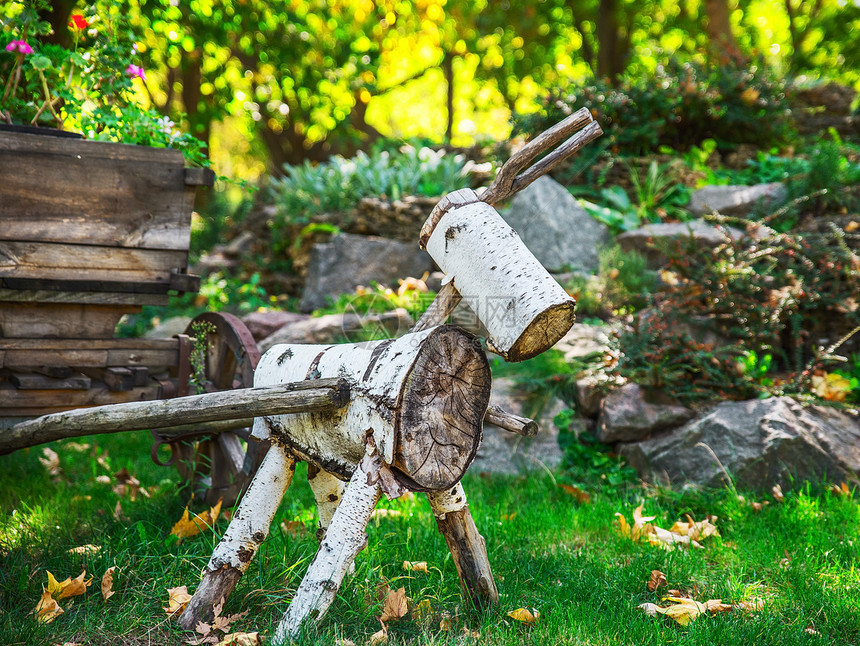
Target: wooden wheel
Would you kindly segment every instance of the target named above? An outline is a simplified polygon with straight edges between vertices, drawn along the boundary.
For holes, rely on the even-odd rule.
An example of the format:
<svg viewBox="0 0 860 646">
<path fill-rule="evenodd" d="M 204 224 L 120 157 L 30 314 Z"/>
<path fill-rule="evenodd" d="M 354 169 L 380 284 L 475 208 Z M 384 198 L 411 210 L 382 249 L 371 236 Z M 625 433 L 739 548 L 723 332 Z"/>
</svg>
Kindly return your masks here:
<svg viewBox="0 0 860 646">
<path fill-rule="evenodd" d="M 240 428 L 207 435 L 205 430 L 195 432 L 195 437 L 171 443 L 176 459 L 175 463 L 182 478 L 191 486 L 194 498 L 213 505 L 222 499 L 224 506 L 233 506 L 250 481 L 265 453 L 265 447 L 255 440 L 250 440 L 250 428 Z M 186 333 L 191 339 L 189 365 L 179 373 L 189 374 L 189 395 L 253 386 L 254 372 L 260 357 L 256 342 L 242 321 L 231 314 L 209 312 L 197 316 L 188 326 Z"/>
</svg>

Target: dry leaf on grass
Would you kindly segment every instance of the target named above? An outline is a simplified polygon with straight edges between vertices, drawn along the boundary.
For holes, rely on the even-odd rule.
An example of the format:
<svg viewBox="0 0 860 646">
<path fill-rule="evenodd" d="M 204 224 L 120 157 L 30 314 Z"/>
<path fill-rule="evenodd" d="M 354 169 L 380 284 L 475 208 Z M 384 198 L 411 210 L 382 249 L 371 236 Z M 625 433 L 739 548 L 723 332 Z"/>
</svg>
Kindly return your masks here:
<svg viewBox="0 0 860 646">
<path fill-rule="evenodd" d="M 829 486 L 828 489 L 830 492 L 837 496 L 844 497 L 850 497 L 851 492 L 846 482 L 843 481 L 839 486 L 834 484 Z"/>
<path fill-rule="evenodd" d="M 179 613 L 184 609 L 192 597 L 187 590 L 187 585 L 173 588 L 167 590 L 169 597 L 168 606 L 163 608 L 164 612 L 171 616 L 177 615 Z"/>
<path fill-rule="evenodd" d="M 34 611 L 36 618 L 39 623 L 51 623 L 58 616 L 64 612 L 55 599 L 54 599 L 49 591 L 45 590 L 42 594 L 41 598 Z"/>
<path fill-rule="evenodd" d="M 657 589 L 668 585 L 666 577 L 664 573 L 658 570 L 653 570 L 651 573 L 650 578 L 647 585 L 649 591 L 654 591 Z"/>
<path fill-rule="evenodd" d="M 507 613 L 508 616 L 517 621 L 527 625 L 534 625 L 539 618 L 540 614 L 536 609 L 518 608 Z"/>
<path fill-rule="evenodd" d="M 480 639 L 481 635 L 479 631 L 472 631 L 466 626 L 463 627 L 463 632 L 465 636 L 476 640 Z"/>
<path fill-rule="evenodd" d="M 702 614 L 714 615 L 735 610 L 759 611 L 764 607 L 761 599 L 755 598 L 748 601 L 731 604 L 724 603 L 719 599 L 712 599 L 702 603 L 686 597 L 674 596 L 664 597 L 664 601 L 670 601 L 673 605 L 662 607 L 652 603 L 643 603 L 636 608 L 651 617 L 655 617 L 659 614 L 669 617 L 681 625 L 685 627 Z"/>
<path fill-rule="evenodd" d="M 383 602 L 382 614 L 379 621 L 383 622 L 400 619 L 408 612 L 408 606 L 404 586 L 396 590 L 390 590 L 386 596 Z"/>
<path fill-rule="evenodd" d="M 126 518 L 121 505 L 121 503 L 118 499 L 113 511 L 113 515 L 114 519 L 118 522 L 125 522 Z"/>
<path fill-rule="evenodd" d="M 260 643 L 258 631 L 250 633 L 238 632 L 225 635 L 215 646 L 258 646 Z"/>
<path fill-rule="evenodd" d="M 634 524 L 630 526 L 623 514 L 616 512 L 615 516 L 617 520 L 619 533 L 624 537 L 628 538 L 635 542 L 644 536 L 652 533 L 652 527 L 648 521 L 654 520 L 656 516 L 642 517 L 643 505 L 639 505 L 633 512 Z"/>
<path fill-rule="evenodd" d="M 413 608 L 410 614 L 413 621 L 419 624 L 423 624 L 432 622 L 439 615 L 429 599 L 423 599 L 415 606 Z"/>
<path fill-rule="evenodd" d="M 772 494 L 775 500 L 780 503 L 784 502 L 784 495 L 780 486 L 781 485 L 777 484 L 772 487 Z"/>
<path fill-rule="evenodd" d="M 403 570 L 406 571 L 418 572 L 429 573 L 428 566 L 427 562 L 417 562 L 403 561 Z"/>
<path fill-rule="evenodd" d="M 104 574 L 101 581 L 101 590 L 103 598 L 106 601 L 116 593 L 112 590 L 113 580 L 113 575 L 117 566 L 113 566 L 108 568 Z"/>
<path fill-rule="evenodd" d="M 199 533 L 212 527 L 218 518 L 221 508 L 222 502 L 220 499 L 215 506 L 210 509 L 199 514 L 195 514 L 193 518 L 191 518 L 188 508 L 186 507 L 181 518 L 173 527 L 170 534 L 177 536 L 180 540 L 197 535 Z"/>
<path fill-rule="evenodd" d="M 713 522 L 717 517 L 709 516 L 697 522 L 687 515 L 687 522 L 677 521 L 669 531 L 651 523 L 656 516 L 642 516 L 643 504 L 634 510 L 632 527 L 623 514 L 616 512 L 617 529 L 620 535 L 635 542 L 646 537 L 650 544 L 668 549 L 677 546 L 683 547 L 690 546 L 702 548 L 698 541 L 713 536 L 720 536 Z"/>
<path fill-rule="evenodd" d="M 56 599 L 61 599 L 85 594 L 87 587 L 91 585 L 93 578 L 91 577 L 85 581 L 86 571 L 83 571 L 79 576 L 74 579 L 68 578 L 61 582 L 57 582 L 53 574 L 47 571 L 48 580 L 47 591 Z"/>
<path fill-rule="evenodd" d="M 590 494 L 575 486 L 564 484 L 557 485 L 576 499 L 581 504 L 587 504 L 591 502 Z"/>
<path fill-rule="evenodd" d="M 67 553 L 79 555 L 96 554 L 100 552 L 101 548 L 100 546 L 96 546 L 91 544 L 80 546 L 67 550 Z"/>
<path fill-rule="evenodd" d="M 381 622 L 381 630 L 371 635 L 367 643 L 371 646 L 376 646 L 386 644 L 388 640 L 388 629 L 386 625 Z"/>
<path fill-rule="evenodd" d="M 147 498 L 151 497 L 149 493 L 134 476 L 129 473 L 125 467 L 113 475 L 117 482 L 113 489 L 114 493 L 120 496 L 129 495 L 131 500 L 134 501 L 138 493 Z"/>
<path fill-rule="evenodd" d="M 48 447 L 44 447 L 42 450 L 44 457 L 38 457 L 39 461 L 48 472 L 49 475 L 54 476 L 58 475 L 60 471 L 59 458 L 58 454 L 55 451 Z"/>
<path fill-rule="evenodd" d="M 348 639 L 336 639 L 334 643 L 334 646 L 357 646 L 354 642 Z"/>
</svg>

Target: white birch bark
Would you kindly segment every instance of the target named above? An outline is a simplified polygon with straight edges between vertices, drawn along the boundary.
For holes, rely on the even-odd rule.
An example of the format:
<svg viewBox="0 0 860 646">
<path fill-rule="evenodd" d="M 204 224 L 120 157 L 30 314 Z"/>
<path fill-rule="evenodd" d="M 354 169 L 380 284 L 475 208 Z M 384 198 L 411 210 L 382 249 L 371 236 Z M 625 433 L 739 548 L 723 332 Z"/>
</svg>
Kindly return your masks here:
<svg viewBox="0 0 860 646">
<path fill-rule="evenodd" d="M 340 585 L 358 553 L 366 546 L 367 538 L 365 530 L 374 509 L 382 494 L 378 481 L 381 462 L 378 455 L 371 448 L 359 464 L 344 491 L 343 497 L 332 518 L 325 536 L 316 555 L 276 630 L 273 640 L 273 644 L 281 644 L 298 636 L 306 621 L 320 621 L 335 598 Z"/>
<path fill-rule="evenodd" d="M 564 336 L 573 324 L 575 302 L 553 278 L 524 245 L 516 232 L 506 223 L 492 206 L 482 202 L 473 202 L 450 207 L 433 226 L 429 219 L 426 228 L 426 249 L 488 330 L 490 348 L 509 361 L 519 361 L 533 357 L 551 347 Z"/>
<path fill-rule="evenodd" d="M 318 511 L 318 540 L 322 539 L 330 524 L 333 515 L 339 504 L 344 492 L 345 483 L 332 474 L 311 464 L 308 473 L 308 480 L 314 496 Z"/>
</svg>

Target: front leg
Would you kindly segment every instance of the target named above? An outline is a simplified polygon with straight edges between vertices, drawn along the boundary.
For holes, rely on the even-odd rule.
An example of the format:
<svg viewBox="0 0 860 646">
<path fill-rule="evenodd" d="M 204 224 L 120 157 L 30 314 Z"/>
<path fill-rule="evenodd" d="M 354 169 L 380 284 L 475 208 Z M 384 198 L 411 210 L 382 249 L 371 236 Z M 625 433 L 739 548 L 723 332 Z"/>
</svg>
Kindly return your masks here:
<svg viewBox="0 0 860 646">
<path fill-rule="evenodd" d="M 319 519 L 317 533 L 317 538 L 321 542 L 330 524 L 332 518 L 343 496 L 346 484 L 335 476 L 313 464 L 309 463 L 308 468 L 308 481 L 313 492 L 318 511 Z"/>
<path fill-rule="evenodd" d="M 260 545 L 268 535 L 270 526 L 295 470 L 295 459 L 281 446 L 274 444 L 270 448 L 234 514 L 224 536 L 213 552 L 202 580 L 179 620 L 182 629 L 193 630 L 198 621 L 211 619 L 214 605 L 229 597 Z"/>
<path fill-rule="evenodd" d="M 428 492 L 428 498 L 440 531 L 444 536 L 455 563 L 463 595 L 479 608 L 486 608 L 498 603 L 499 595 L 490 566 L 484 539 L 478 531 L 468 507 L 463 486 L 459 483 L 452 488 L 437 492 Z"/>
</svg>

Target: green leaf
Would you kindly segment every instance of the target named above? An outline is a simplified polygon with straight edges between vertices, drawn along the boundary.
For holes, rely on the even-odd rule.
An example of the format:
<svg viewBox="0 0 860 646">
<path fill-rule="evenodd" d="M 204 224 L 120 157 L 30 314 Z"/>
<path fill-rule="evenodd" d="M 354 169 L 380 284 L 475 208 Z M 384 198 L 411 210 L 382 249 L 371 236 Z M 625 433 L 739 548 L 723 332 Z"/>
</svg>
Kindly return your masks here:
<svg viewBox="0 0 860 646">
<path fill-rule="evenodd" d="M 50 59 L 43 55 L 35 55 L 29 60 L 30 64 L 35 70 L 42 71 L 50 69 L 52 65 Z"/>
<path fill-rule="evenodd" d="M 83 56 L 76 52 L 71 54 L 70 59 L 75 66 L 79 67 L 85 67 L 87 63 Z"/>
</svg>

